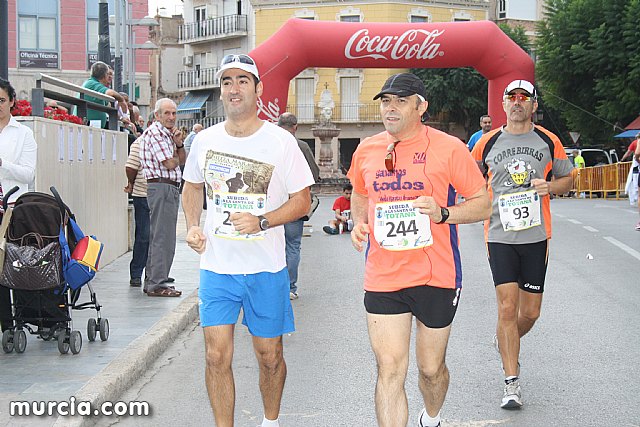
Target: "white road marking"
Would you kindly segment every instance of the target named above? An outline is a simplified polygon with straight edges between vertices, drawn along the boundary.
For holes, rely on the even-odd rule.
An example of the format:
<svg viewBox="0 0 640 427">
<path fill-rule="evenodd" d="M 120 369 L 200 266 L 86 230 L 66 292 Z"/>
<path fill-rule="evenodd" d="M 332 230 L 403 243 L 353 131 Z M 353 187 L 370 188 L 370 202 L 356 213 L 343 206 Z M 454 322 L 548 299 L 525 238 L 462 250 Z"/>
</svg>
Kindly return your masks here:
<svg viewBox="0 0 640 427">
<path fill-rule="evenodd" d="M 584 226 L 583 228 L 588 231 L 595 233 L 599 232 L 600 231 L 590 226 Z"/>
<path fill-rule="evenodd" d="M 625 244 L 612 237 L 608 236 L 606 236 L 603 238 L 613 244 L 637 259 L 640 260 L 640 252 L 639 252 Z"/>
<path fill-rule="evenodd" d="M 497 425 L 506 423 L 510 421 L 510 419 L 500 420 L 485 420 L 471 421 L 467 421 L 447 420 L 443 419 L 443 421 L 446 421 L 446 425 L 452 427 L 485 427 L 491 425 Z"/>
<path fill-rule="evenodd" d="M 572 223 L 577 225 L 581 225 L 583 223 L 579 221 L 574 219 L 569 218 L 568 221 Z"/>
</svg>

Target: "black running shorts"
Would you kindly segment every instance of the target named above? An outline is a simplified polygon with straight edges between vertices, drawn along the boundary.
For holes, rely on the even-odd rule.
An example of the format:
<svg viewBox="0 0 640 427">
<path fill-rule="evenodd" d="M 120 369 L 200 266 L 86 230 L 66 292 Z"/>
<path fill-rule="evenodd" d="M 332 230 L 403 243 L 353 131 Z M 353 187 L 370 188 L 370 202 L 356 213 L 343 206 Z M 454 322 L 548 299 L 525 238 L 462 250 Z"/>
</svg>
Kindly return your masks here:
<svg viewBox="0 0 640 427">
<path fill-rule="evenodd" d="M 516 244 L 488 243 L 488 252 L 489 262 L 492 273 L 495 286 L 506 283 L 515 282 L 519 283 L 519 288 L 527 292 L 534 293 L 543 293 L 548 259 L 548 239 L 540 242 L 528 244 Z"/>
<path fill-rule="evenodd" d="M 428 328 L 444 328 L 451 324 L 455 315 L 459 301 L 460 289 L 449 289 L 423 285 L 390 292 L 377 292 L 365 291 L 364 303 L 366 311 L 371 314 L 391 315 L 396 314 L 411 313 Z"/>
</svg>

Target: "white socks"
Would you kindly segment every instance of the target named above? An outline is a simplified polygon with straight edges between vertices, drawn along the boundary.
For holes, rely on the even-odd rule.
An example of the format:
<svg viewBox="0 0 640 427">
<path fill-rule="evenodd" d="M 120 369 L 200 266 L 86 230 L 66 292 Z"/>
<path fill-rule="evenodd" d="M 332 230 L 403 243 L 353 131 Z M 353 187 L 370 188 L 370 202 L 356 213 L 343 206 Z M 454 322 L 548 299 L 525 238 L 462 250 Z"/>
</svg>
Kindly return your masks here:
<svg viewBox="0 0 640 427">
<path fill-rule="evenodd" d="M 265 417 L 263 417 L 263 421 L 261 425 L 261 427 L 279 427 L 279 418 L 278 418 L 275 420 L 269 420 Z"/>
<path fill-rule="evenodd" d="M 424 427 L 435 427 L 439 426 L 441 421 L 440 412 L 433 418 L 430 417 L 426 410 L 427 409 L 423 409 L 421 413 L 419 421 L 421 426 Z"/>
</svg>

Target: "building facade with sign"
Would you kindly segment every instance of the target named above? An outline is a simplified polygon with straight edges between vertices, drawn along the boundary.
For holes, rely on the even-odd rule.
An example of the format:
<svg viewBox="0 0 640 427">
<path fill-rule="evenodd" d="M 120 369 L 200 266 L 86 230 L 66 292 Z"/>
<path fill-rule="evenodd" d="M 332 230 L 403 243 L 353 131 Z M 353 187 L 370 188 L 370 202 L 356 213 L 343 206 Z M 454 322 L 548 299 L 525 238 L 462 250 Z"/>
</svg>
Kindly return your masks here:
<svg viewBox="0 0 640 427">
<path fill-rule="evenodd" d="M 91 65 L 98 59 L 98 14 L 99 0 L 8 0 L 8 9 L 9 79 L 15 88 L 19 99 L 31 99 L 31 89 L 35 87 L 35 78 L 38 73 L 44 73 L 71 83 L 80 85 L 88 78 Z M 126 80 L 135 80 L 136 101 L 144 107 L 150 104 L 149 52 L 135 49 L 131 52 L 132 46 L 141 45 L 149 38 L 149 28 L 136 26 L 134 22 L 147 15 L 148 5 L 147 0 L 108 0 L 110 20 L 110 37 L 112 58 L 119 54 L 123 57 L 129 53 L 127 69 L 131 78 Z M 115 43 L 116 15 L 116 7 L 120 7 L 119 14 L 122 23 L 122 41 L 118 50 Z M 125 15 L 129 17 L 128 22 L 124 22 Z"/>
</svg>

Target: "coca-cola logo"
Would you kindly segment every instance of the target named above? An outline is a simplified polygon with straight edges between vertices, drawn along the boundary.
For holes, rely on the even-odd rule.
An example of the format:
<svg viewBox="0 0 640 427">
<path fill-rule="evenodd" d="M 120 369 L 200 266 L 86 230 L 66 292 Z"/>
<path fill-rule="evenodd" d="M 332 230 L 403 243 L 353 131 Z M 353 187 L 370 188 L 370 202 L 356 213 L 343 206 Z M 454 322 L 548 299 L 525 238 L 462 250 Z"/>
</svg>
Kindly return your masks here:
<svg viewBox="0 0 640 427">
<path fill-rule="evenodd" d="M 258 98 L 257 105 L 259 111 L 269 120 L 273 122 L 277 121 L 280 115 L 280 107 L 278 104 L 279 102 L 277 98 L 273 102 L 269 101 L 266 106 L 262 98 Z"/>
<path fill-rule="evenodd" d="M 445 32 L 442 30 L 433 30 L 429 31 L 421 29 L 413 29 L 405 31 L 403 34 L 395 36 L 387 35 L 379 35 L 369 36 L 369 29 L 362 29 L 353 34 L 350 38 L 345 47 L 345 56 L 349 59 L 355 59 L 368 58 L 393 60 L 402 59 L 431 59 L 445 54 L 440 49 L 440 44 L 435 42 L 438 37 Z"/>
</svg>

